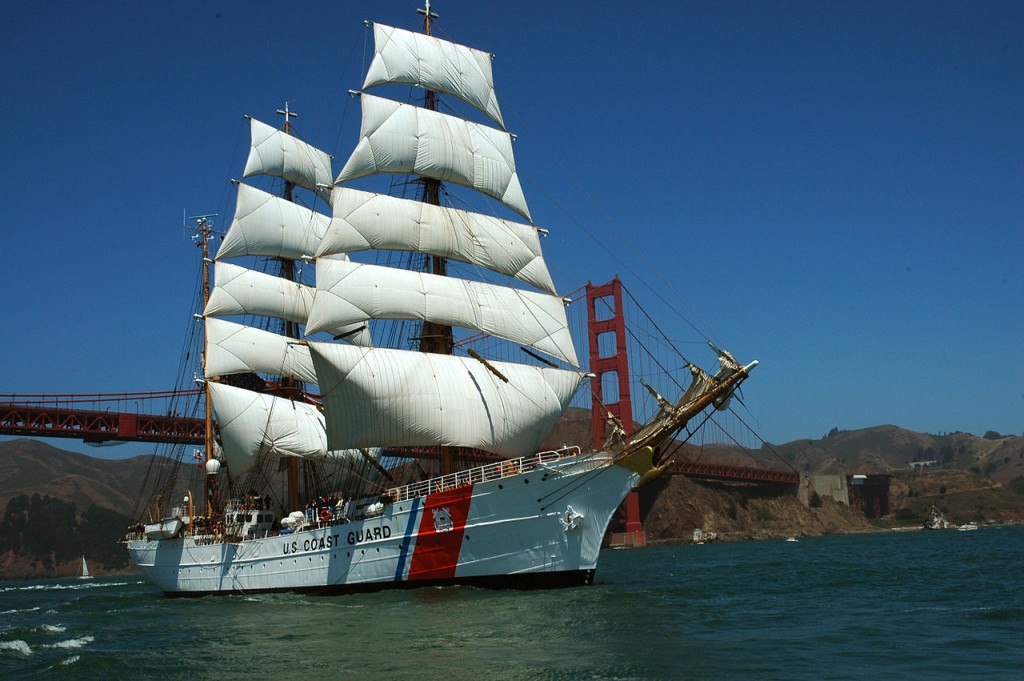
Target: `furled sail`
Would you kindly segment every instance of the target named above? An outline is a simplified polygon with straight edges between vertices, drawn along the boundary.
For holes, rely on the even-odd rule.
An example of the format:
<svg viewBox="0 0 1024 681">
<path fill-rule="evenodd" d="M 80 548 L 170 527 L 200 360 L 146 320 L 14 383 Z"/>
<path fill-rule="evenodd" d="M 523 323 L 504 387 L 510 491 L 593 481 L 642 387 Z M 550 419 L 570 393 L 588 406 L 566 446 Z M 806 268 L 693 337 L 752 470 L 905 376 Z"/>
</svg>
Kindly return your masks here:
<svg viewBox="0 0 1024 681">
<path fill-rule="evenodd" d="M 308 349 L 303 345 L 295 343 L 293 339 L 270 332 L 214 317 L 207 317 L 205 323 L 208 343 L 205 366 L 206 378 L 243 373 L 263 373 L 289 377 L 315 385 L 317 381 Z"/>
<path fill-rule="evenodd" d="M 239 183 L 238 187 L 236 207 L 232 223 L 217 253 L 217 258 L 221 260 L 241 256 L 263 256 L 297 260 L 315 253 L 330 221 L 329 217 L 251 186 Z"/>
<path fill-rule="evenodd" d="M 414 319 L 469 329 L 530 346 L 576 366 L 578 362 L 567 323 L 563 300 L 555 296 L 432 274 L 323 258 L 317 261 L 317 291 L 307 326 L 308 333 L 373 319 Z"/>
<path fill-rule="evenodd" d="M 559 420 L 585 376 L 577 372 L 500 362 L 490 363 L 489 367 L 476 360 L 462 357 L 379 348 L 359 348 L 347 345 L 314 342 L 309 344 L 323 399 L 329 446 L 333 449 L 374 446 L 417 446 L 448 445 L 472 447 L 511 457 L 532 453 Z M 491 367 L 509 380 L 504 382 L 491 372 Z"/>
<path fill-rule="evenodd" d="M 232 264 L 218 261 L 215 265 L 215 277 L 216 283 L 204 312 L 204 316 L 213 317 L 236 315 L 251 315 L 272 317 L 305 324 L 310 312 L 316 289 L 283 278 L 252 270 Z M 350 343 L 365 345 L 371 344 L 370 331 L 361 325 L 343 325 L 328 330 L 333 336 L 342 336 Z"/>
<path fill-rule="evenodd" d="M 441 113 L 364 94 L 361 98 L 363 115 L 360 140 L 345 166 L 336 179 L 338 183 L 380 173 L 405 173 L 416 174 L 469 187 L 496 198 L 527 219 L 530 215 L 516 170 L 510 134 Z"/>
<path fill-rule="evenodd" d="M 413 251 L 450 258 L 488 269 L 509 276 L 553 294 L 555 288 L 542 255 L 537 229 L 528 225 L 485 215 L 336 185 L 332 193 L 332 216 L 315 255 L 356 252 L 371 249 Z"/>
<path fill-rule="evenodd" d="M 329 191 L 326 187 L 331 184 L 331 160 L 328 154 L 302 141 L 291 135 L 251 118 L 251 146 L 243 176 L 247 177 L 259 174 L 275 176 L 317 193 L 326 201 L 329 201 Z"/>
<path fill-rule="evenodd" d="M 363 85 L 363 89 L 382 84 L 399 84 L 416 85 L 428 90 L 452 95 L 479 109 L 504 128 L 494 89 L 491 63 L 492 54 L 429 36 L 374 23 L 375 53 Z"/>
</svg>

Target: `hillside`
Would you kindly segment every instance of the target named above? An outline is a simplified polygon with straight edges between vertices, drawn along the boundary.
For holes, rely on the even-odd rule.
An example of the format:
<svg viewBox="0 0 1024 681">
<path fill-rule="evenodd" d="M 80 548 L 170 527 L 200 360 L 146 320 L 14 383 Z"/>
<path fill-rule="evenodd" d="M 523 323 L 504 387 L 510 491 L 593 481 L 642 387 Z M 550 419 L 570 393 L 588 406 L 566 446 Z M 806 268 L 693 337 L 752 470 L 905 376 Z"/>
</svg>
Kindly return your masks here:
<svg viewBox="0 0 1024 681">
<path fill-rule="evenodd" d="M 819 440 L 801 440 L 748 452 L 727 446 L 687 449 L 682 456 L 735 464 L 793 468 L 803 473 L 891 473 L 891 515 L 880 524 L 830 500 L 808 509 L 788 490 L 694 481 L 680 476 L 662 478 L 641 490 L 641 513 L 650 542 L 689 541 L 695 528 L 716 532 L 726 540 L 871 531 L 881 526 L 920 525 L 932 505 L 943 512 L 951 522 L 982 521 L 1004 522 L 1024 519 L 1024 437 L 955 433 L 932 436 L 888 425 L 852 431 L 835 430 Z M 29 440 L 0 441 L 0 510 L 4 511 L 0 548 L 0 578 L 73 574 L 81 551 L 88 553 L 95 574 L 126 568 L 124 550 L 115 542 L 126 526 L 154 458 L 148 455 L 122 460 L 100 460 Z M 591 428 L 589 411 L 571 410 L 543 446 L 554 449 L 568 442 L 587 443 Z M 61 550 L 33 560 L 28 554 L 60 542 Z M 48 536 L 58 527 L 71 536 L 65 542 Z M 49 524 L 32 525 L 33 508 L 36 516 L 50 518 Z"/>
<path fill-rule="evenodd" d="M 982 436 L 960 432 L 938 435 L 914 432 L 892 425 L 881 426 L 849 431 L 836 428 L 820 439 L 802 439 L 783 444 L 767 444 L 757 450 L 746 450 L 730 445 L 716 445 L 685 449 L 680 457 L 738 465 L 793 470 L 808 474 L 855 473 L 892 473 L 911 469 L 911 463 L 934 462 L 927 466 L 927 470 L 962 470 L 976 472 L 1004 485 L 1024 475 L 1024 437 L 988 433 Z M 588 446 L 592 441 L 590 410 L 570 409 L 553 432 L 542 444 L 542 448 L 556 448 L 567 442 Z"/>
<path fill-rule="evenodd" d="M 790 496 L 773 494 L 757 488 L 696 482 L 679 477 L 660 480 L 641 494 L 645 528 L 651 541 L 686 540 L 697 527 L 729 537 L 743 538 L 855 532 L 902 525 L 920 526 L 933 505 L 952 522 L 1007 522 L 1024 520 L 1024 438 L 989 433 L 981 437 L 967 433 L 933 435 L 914 432 L 890 425 L 851 431 L 834 430 L 819 440 L 801 440 L 779 445 L 769 445 L 751 453 L 728 447 L 705 448 L 700 454 L 702 460 L 782 468 L 784 464 L 805 474 L 890 473 L 891 515 L 874 523 L 846 507 L 828 500 L 819 507 L 806 508 Z"/>
<path fill-rule="evenodd" d="M 720 539 L 728 540 L 777 538 L 793 536 L 815 536 L 873 531 L 877 529 L 864 515 L 826 498 L 819 507 L 805 507 L 790 490 L 689 480 L 684 476 L 661 477 L 640 491 L 641 516 L 649 543 L 691 541 L 694 528 L 716 533 Z"/>
<path fill-rule="evenodd" d="M 806 473 L 848 473 L 891 472 L 910 469 L 913 463 L 931 462 L 927 468 L 971 470 L 1005 483 L 1024 475 L 1024 437 L 999 435 L 994 433 L 978 436 L 962 432 L 939 435 L 912 432 L 890 424 L 870 428 L 848 431 L 834 429 L 820 440 L 800 440 L 772 447 L 794 468 Z"/>
<path fill-rule="evenodd" d="M 131 513 L 152 460 L 152 456 L 141 456 L 120 460 L 104 460 L 64 450 L 34 440 L 20 439 L 0 443 L 0 509 L 5 509 L 12 498 L 22 494 L 38 494 L 72 502 L 82 511 L 94 504 L 111 509 L 126 515 Z"/>
<path fill-rule="evenodd" d="M 129 570 L 126 551 L 117 542 L 125 531 L 141 488 L 152 465 L 167 462 L 149 455 L 117 460 L 103 460 L 57 448 L 37 441 L 22 439 L 0 443 L 0 567 L 0 579 L 77 575 L 82 554 L 87 555 L 94 575 Z"/>
</svg>

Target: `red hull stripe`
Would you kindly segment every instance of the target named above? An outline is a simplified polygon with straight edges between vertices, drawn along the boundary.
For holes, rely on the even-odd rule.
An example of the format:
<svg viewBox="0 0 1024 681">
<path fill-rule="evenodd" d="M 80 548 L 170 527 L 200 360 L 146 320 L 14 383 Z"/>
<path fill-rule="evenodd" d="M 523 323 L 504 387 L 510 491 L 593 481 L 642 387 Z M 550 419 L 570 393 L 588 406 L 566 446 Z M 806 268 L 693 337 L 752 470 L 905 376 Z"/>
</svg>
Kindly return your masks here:
<svg viewBox="0 0 1024 681">
<path fill-rule="evenodd" d="M 473 486 L 469 485 L 429 495 L 425 500 L 409 571 L 409 580 L 449 579 L 454 578 L 462 543 L 472 495 Z"/>
</svg>

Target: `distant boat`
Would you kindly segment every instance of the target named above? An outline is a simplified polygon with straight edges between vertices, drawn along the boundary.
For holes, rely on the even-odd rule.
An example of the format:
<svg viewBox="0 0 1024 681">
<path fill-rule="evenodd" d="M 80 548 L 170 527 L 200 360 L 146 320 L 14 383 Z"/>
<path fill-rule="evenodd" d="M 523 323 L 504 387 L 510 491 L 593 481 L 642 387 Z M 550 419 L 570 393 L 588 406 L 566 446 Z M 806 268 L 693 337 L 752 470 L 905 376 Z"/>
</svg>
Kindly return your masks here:
<svg viewBox="0 0 1024 681">
<path fill-rule="evenodd" d="M 84 580 L 93 578 L 89 571 L 84 554 L 82 557 L 80 573 L 79 572 L 78 579 Z"/>
<path fill-rule="evenodd" d="M 978 526 L 976 522 L 971 521 L 958 527 L 958 531 L 973 531 L 978 529 Z"/>
<path fill-rule="evenodd" d="M 798 542 L 798 540 L 796 537 L 792 536 L 791 536 L 786 539 L 787 542 Z"/>
</svg>

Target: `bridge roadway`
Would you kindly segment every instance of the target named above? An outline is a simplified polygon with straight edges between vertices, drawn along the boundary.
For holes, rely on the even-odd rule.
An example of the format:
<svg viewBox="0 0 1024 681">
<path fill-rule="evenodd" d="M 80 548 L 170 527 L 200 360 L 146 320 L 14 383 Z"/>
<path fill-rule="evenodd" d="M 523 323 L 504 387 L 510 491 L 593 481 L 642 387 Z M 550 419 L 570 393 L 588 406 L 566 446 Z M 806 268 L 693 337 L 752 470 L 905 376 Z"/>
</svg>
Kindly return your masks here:
<svg viewBox="0 0 1024 681">
<path fill-rule="evenodd" d="M 43 400 L 34 400 L 30 403 L 0 400 L 0 435 L 34 437 L 48 437 L 80 439 L 86 442 L 126 441 L 202 445 L 204 441 L 204 419 L 171 415 L 142 414 L 124 411 L 115 412 L 46 405 Z M 763 484 L 799 485 L 798 472 L 704 462 L 674 461 L 666 473 L 672 475 L 684 475 L 691 478 Z M 139 396 L 159 394 L 155 393 L 128 393 L 118 401 L 149 399 Z M 417 452 L 420 458 L 438 458 L 438 451 L 427 448 Z M 466 452 L 466 458 L 477 460 L 488 457 L 484 452 Z M 18 397 L 13 395 L 4 395 L 0 399 Z"/>
<path fill-rule="evenodd" d="M 0 402 L 0 435 L 71 438 L 93 443 L 112 441 L 129 441 L 180 444 L 204 444 L 204 420 L 173 415 L 142 414 L 123 411 L 95 410 L 57 406 L 57 401 L 47 405 L 45 400 L 34 400 L 28 403 Z M 149 393 L 129 393 L 119 401 L 148 399 L 141 396 Z"/>
</svg>

